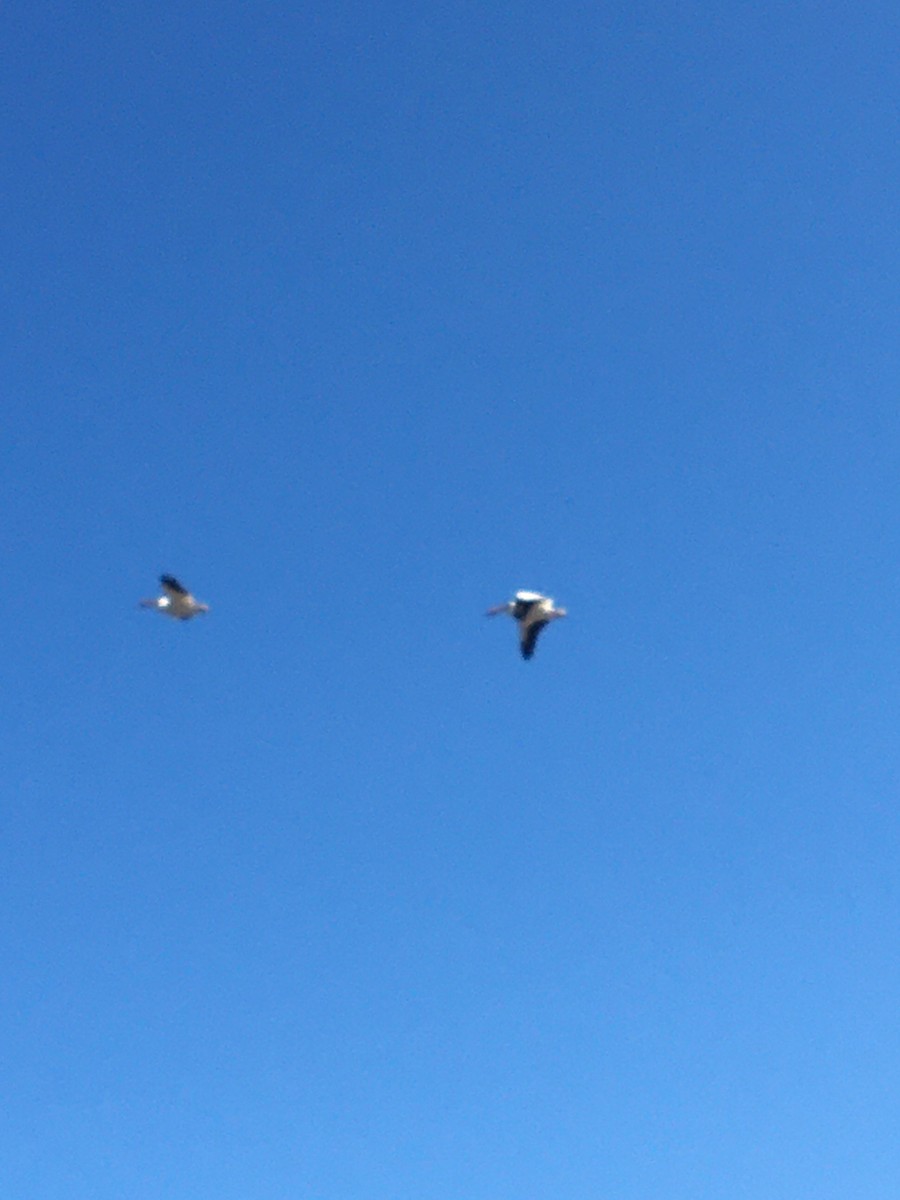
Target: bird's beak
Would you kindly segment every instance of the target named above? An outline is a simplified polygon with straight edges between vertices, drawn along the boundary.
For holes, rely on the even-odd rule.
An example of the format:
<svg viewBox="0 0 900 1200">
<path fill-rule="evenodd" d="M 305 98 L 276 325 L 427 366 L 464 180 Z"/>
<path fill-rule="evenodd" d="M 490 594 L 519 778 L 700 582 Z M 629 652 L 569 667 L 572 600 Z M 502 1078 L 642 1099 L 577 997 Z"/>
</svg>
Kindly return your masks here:
<svg viewBox="0 0 900 1200">
<path fill-rule="evenodd" d="M 556 613 L 557 617 L 566 617 L 568 614 L 566 609 L 558 609 Z"/>
</svg>

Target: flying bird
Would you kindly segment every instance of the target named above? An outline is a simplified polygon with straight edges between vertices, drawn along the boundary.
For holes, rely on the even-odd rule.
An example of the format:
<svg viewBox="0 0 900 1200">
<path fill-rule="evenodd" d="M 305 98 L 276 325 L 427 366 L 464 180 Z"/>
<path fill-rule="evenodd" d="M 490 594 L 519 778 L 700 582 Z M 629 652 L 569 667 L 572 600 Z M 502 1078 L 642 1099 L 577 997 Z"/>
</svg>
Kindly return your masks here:
<svg viewBox="0 0 900 1200">
<path fill-rule="evenodd" d="M 141 600 L 141 607 L 154 609 L 170 617 L 182 620 L 187 620 L 200 613 L 208 613 L 209 605 L 197 601 L 193 595 L 173 576 L 164 574 L 159 578 L 164 595 L 154 598 Z"/>
<path fill-rule="evenodd" d="M 489 609 L 486 615 L 493 616 L 503 613 L 511 615 L 518 623 L 522 657 L 527 660 L 533 656 L 539 634 L 550 621 L 567 616 L 567 609 L 556 607 L 552 598 L 534 592 L 518 591 L 512 601 Z"/>
</svg>

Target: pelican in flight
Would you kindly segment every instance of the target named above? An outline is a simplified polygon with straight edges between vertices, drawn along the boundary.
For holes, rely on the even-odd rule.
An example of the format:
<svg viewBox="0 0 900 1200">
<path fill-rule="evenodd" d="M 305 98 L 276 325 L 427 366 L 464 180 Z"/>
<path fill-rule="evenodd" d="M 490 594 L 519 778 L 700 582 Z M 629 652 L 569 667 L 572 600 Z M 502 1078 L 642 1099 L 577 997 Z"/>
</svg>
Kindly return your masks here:
<svg viewBox="0 0 900 1200">
<path fill-rule="evenodd" d="M 141 607 L 154 609 L 161 613 L 176 619 L 187 620 L 200 613 L 206 613 L 210 610 L 207 604 L 199 602 L 177 579 L 170 575 L 161 575 L 160 582 L 164 595 L 154 598 L 141 600 Z"/>
<path fill-rule="evenodd" d="M 518 622 L 521 652 L 524 659 L 529 659 L 533 656 L 538 636 L 543 628 L 552 621 L 567 616 L 567 609 L 556 607 L 552 598 L 534 592 L 518 591 L 512 601 L 489 609 L 486 615 L 493 616 L 503 613 L 509 614 Z"/>
</svg>

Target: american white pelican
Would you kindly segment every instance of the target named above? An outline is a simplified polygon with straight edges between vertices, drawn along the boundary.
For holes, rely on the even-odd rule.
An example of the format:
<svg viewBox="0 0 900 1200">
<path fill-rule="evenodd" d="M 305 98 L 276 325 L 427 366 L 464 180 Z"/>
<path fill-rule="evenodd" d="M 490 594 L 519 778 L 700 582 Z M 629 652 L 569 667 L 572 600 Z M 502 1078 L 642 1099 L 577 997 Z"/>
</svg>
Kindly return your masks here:
<svg viewBox="0 0 900 1200">
<path fill-rule="evenodd" d="M 206 613 L 210 610 L 207 604 L 198 602 L 192 594 L 171 575 L 161 575 L 160 582 L 164 594 L 160 597 L 142 600 L 141 607 L 150 608 L 176 619 L 187 620 L 200 613 Z"/>
<path fill-rule="evenodd" d="M 567 616 L 567 609 L 555 607 L 553 599 L 540 594 L 526 591 L 518 591 L 512 601 L 489 609 L 486 615 L 491 616 L 506 613 L 510 615 L 518 622 L 522 657 L 529 660 L 534 652 L 538 636 L 543 628 L 553 620 Z"/>
</svg>

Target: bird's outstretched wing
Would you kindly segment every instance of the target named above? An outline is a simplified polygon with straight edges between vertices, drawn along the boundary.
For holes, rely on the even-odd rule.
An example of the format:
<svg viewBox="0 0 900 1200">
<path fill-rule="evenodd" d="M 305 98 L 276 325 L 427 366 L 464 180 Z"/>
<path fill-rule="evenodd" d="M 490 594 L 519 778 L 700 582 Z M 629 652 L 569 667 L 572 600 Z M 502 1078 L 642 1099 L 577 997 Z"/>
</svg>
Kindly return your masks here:
<svg viewBox="0 0 900 1200">
<path fill-rule="evenodd" d="M 190 595 L 187 589 L 173 576 L 163 574 L 160 578 L 160 583 L 166 594 L 172 598 L 184 598 Z"/>
<path fill-rule="evenodd" d="M 527 626 L 522 626 L 521 637 L 521 649 L 522 657 L 527 660 L 533 656 L 535 650 L 537 639 L 541 631 L 549 622 L 545 621 L 536 621 Z"/>
</svg>

